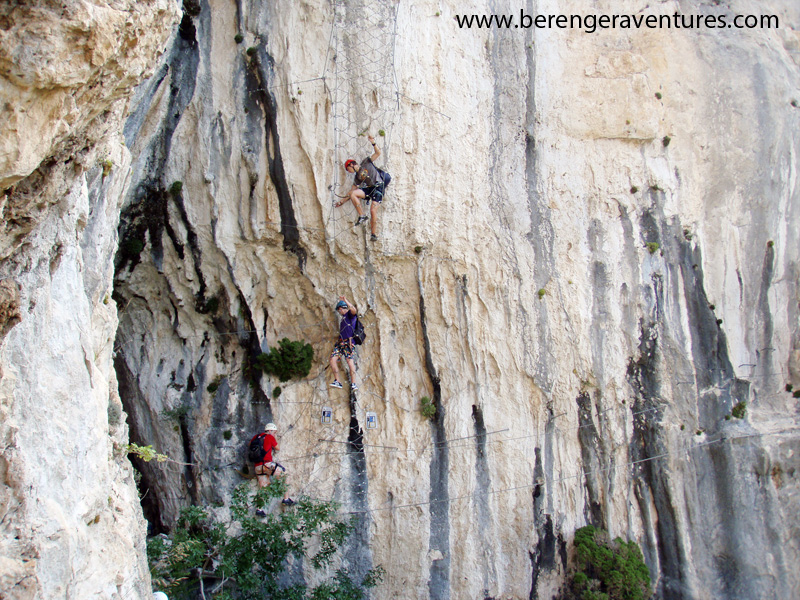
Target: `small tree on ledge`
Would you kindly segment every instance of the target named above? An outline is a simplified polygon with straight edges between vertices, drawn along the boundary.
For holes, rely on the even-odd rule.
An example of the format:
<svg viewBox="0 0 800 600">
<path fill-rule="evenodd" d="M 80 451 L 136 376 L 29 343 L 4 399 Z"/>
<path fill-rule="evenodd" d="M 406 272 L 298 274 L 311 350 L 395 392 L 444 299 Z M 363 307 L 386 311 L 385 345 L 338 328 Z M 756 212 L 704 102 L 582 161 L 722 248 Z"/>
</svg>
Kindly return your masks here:
<svg viewBox="0 0 800 600">
<path fill-rule="evenodd" d="M 313 358 L 313 349 L 311 345 L 300 341 L 292 341 L 284 337 L 279 343 L 279 348 L 274 348 L 268 353 L 259 354 L 255 361 L 256 367 L 268 374 L 276 376 L 282 382 L 295 378 L 302 379 L 309 374 Z"/>
</svg>

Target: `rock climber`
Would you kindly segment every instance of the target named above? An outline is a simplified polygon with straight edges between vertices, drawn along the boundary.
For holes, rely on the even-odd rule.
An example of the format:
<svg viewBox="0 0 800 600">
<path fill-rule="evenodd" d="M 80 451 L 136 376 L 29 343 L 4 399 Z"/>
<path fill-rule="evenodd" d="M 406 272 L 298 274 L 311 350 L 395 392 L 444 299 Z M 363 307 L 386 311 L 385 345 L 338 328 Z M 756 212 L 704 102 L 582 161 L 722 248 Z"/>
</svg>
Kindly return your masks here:
<svg viewBox="0 0 800 600">
<path fill-rule="evenodd" d="M 275 436 L 278 427 L 271 422 L 266 424 L 264 432 L 256 434 L 249 443 L 249 457 L 255 464 L 255 469 L 259 489 L 269 485 L 271 475 L 278 479 L 284 476 L 286 469 L 280 464 L 273 460 L 272 452 L 280 449 Z M 294 505 L 295 501 L 289 498 L 288 490 L 284 493 L 283 504 L 289 506 Z M 263 510 L 257 510 L 256 515 L 261 516 L 266 516 Z"/>
<path fill-rule="evenodd" d="M 376 233 L 378 208 L 384 197 L 386 185 L 391 181 L 391 176 L 375 166 L 374 162 L 382 153 L 376 144 L 373 136 L 367 136 L 373 147 L 373 155 L 364 159 L 359 165 L 354 159 L 348 159 L 345 163 L 345 170 L 349 173 L 354 174 L 353 184 L 347 199 L 338 202 L 335 206 L 339 207 L 349 199 L 355 207 L 359 216 L 355 223 L 357 227 L 369 218 L 365 215 L 360 201 L 365 200 L 368 206 L 371 202 L 370 213 L 370 228 L 371 232 L 370 241 L 378 240 Z"/>
<path fill-rule="evenodd" d="M 351 389 L 354 391 L 358 389 L 355 379 L 355 365 L 352 357 L 354 346 L 353 335 L 354 337 L 357 318 L 357 309 L 343 296 L 339 296 L 339 300 L 335 306 L 336 310 L 342 318 L 340 324 L 340 335 L 330 355 L 330 365 L 334 375 L 334 380 L 330 385 L 335 388 L 341 389 L 343 387 L 339 379 L 338 358 L 341 356 L 345 358 L 350 373 Z"/>
</svg>

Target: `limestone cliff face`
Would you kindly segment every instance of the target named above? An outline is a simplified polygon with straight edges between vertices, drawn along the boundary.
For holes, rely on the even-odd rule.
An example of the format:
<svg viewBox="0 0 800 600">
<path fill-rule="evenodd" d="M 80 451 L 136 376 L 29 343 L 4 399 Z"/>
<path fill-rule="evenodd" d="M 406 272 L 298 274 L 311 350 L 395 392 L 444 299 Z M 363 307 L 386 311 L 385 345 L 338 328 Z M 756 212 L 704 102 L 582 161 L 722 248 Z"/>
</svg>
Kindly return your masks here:
<svg viewBox="0 0 800 600">
<path fill-rule="evenodd" d="M 115 482 L 130 475 L 108 452 L 125 431 L 98 418 L 120 393 L 133 441 L 151 445 L 177 462 L 141 465 L 144 513 L 155 530 L 169 529 L 183 505 L 228 501 L 244 463 L 244 444 L 268 419 L 277 422 L 292 493 L 336 499 L 358 518 L 356 532 L 342 559 L 355 574 L 380 563 L 388 574 L 374 598 L 552 598 L 564 582 L 574 529 L 590 522 L 640 544 L 661 598 L 791 598 L 799 592 L 797 402 L 784 386 L 800 387 L 800 299 L 798 291 L 800 15 L 795 2 L 626 2 L 630 14 L 776 14 L 780 30 L 571 30 L 458 29 L 456 14 L 518 14 L 513 2 L 359 2 L 355 1 L 184 2 L 182 19 L 150 79 L 138 88 L 121 132 L 132 159 L 117 142 L 110 179 L 98 167 L 70 180 L 71 201 L 44 194 L 52 205 L 15 255 L 4 263 L 0 313 L 21 320 L 3 340 L 3 421 L 4 467 L 18 479 L 7 485 L 13 506 L 31 506 L 46 493 L 25 491 L 33 482 L 72 497 L 93 467 Z M 376 134 L 393 181 L 379 214 L 378 241 L 370 242 L 351 208 L 330 206 L 349 186 L 340 162 L 370 154 L 363 132 Z M 332 304 L 343 294 L 358 305 L 369 336 L 358 354 L 358 393 L 332 390 L 325 365 L 338 330 Z M 35 472 L 37 435 L 62 416 L 55 406 L 87 406 L 67 389 L 98 389 L 81 443 L 70 462 Z M 316 359 L 309 378 L 283 384 L 253 372 L 252 359 L 285 337 L 312 342 Z M 3 554 L 51 582 L 72 581 L 41 557 L 36 568 L 21 560 L 55 547 L 92 547 L 105 539 L 99 522 L 62 539 L 25 538 Z M 528 14 L 604 13 L 620 8 L 575 1 L 524 3 Z M 107 530 L 127 532 L 119 547 L 141 548 L 142 531 L 131 533 L 135 494 L 117 502 L 128 521 Z M 122 579 L 143 594 L 141 553 Z M 55 507 L 6 519 L 19 530 Z M 438 414 L 428 422 L 419 411 L 422 396 L 432 397 Z M 389 51 L 392 77 L 372 74 Z M 63 179 L 44 176 L 30 187 L 44 191 Z M 94 491 L 83 520 L 101 512 Z M 748 403 L 744 420 L 730 416 L 738 402 Z M 114 247 L 114 295 L 107 305 L 112 255 Z M 319 423 L 323 406 L 333 408 L 332 424 Z M 61 440 L 74 440 L 75 421 L 68 421 Z M 118 319 L 112 369 L 108 343 Z M 366 429 L 366 412 L 375 412 L 378 428 Z M 42 361 L 39 340 L 55 344 Z M 15 451 L 30 467 L 12 469 Z"/>
<path fill-rule="evenodd" d="M 798 591 L 796 402 L 783 386 L 798 383 L 797 188 L 798 120 L 797 10 L 793 3 L 632 3 L 630 13 L 779 14 L 780 31 L 663 31 L 466 30 L 454 24 L 462 3 L 399 3 L 393 65 L 400 97 L 392 115 L 355 124 L 371 108 L 363 72 L 381 52 L 366 42 L 384 29 L 360 30 L 359 3 L 207 3 L 187 22 L 156 78 L 146 85 L 125 134 L 136 158 L 122 219 L 115 290 L 121 307 L 116 365 L 133 435 L 190 465 L 146 470 L 149 519 L 167 528 L 185 503 L 224 501 L 239 478 L 244 442 L 269 419 L 277 422 L 294 492 L 336 498 L 361 517 L 357 538 L 345 559 L 356 570 L 382 563 L 390 574 L 376 597 L 551 597 L 563 581 L 573 529 L 589 522 L 640 542 L 662 598 L 789 598 Z M 379 141 L 394 182 L 380 212 L 379 242 L 368 242 L 351 208 L 331 209 L 331 192 L 346 189 L 341 141 L 361 132 L 334 130 L 342 78 L 349 78 L 348 126 L 387 130 Z M 332 304 L 341 293 L 359 305 L 369 336 L 359 353 L 357 395 L 330 390 L 325 364 L 337 330 Z M 262 377 L 253 389 L 250 360 L 285 337 L 311 341 L 317 358 L 309 379 L 284 385 L 279 399 L 272 397 L 276 382 Z M 583 14 L 586 2 L 533 2 L 529 13 Z M 511 14 L 520 10 L 513 2 L 476 3 L 469 12 Z M 364 431 L 365 452 L 345 443 L 364 429 L 366 411 L 377 413 L 378 429 Z M 421 396 L 433 397 L 438 415 L 429 423 L 418 413 Z M 334 423 L 320 425 L 321 407 L 333 407 Z M 729 418 L 739 401 L 747 402 L 746 419 Z M 345 25 L 331 31 L 335 10 L 345 10 Z M 363 136 L 355 152 L 357 159 L 371 152 Z"/>
<path fill-rule="evenodd" d="M 118 313 L 111 297 L 120 208 L 129 181 L 130 155 L 120 136 L 127 97 L 152 70 L 151 65 L 169 38 L 178 7 L 167 0 L 131 1 L 110 2 L 48 2 L 4 3 L 0 10 L 0 174 L 2 184 L 0 250 L 0 478 L 0 597 L 12 599 L 148 598 L 151 588 L 144 553 L 145 522 L 142 518 L 132 470 L 124 449 L 129 440 L 112 360 Z"/>
</svg>

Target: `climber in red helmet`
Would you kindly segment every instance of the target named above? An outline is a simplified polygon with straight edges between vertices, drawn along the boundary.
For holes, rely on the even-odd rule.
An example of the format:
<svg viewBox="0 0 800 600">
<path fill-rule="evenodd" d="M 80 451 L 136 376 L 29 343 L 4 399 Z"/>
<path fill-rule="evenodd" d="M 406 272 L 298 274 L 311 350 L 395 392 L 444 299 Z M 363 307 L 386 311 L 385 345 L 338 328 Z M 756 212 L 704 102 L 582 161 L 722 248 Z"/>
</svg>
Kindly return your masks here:
<svg viewBox="0 0 800 600">
<path fill-rule="evenodd" d="M 371 234 L 370 239 L 375 242 L 378 238 L 376 234 L 377 220 L 377 210 L 383 199 L 386 187 L 391 180 L 390 175 L 375 166 L 373 161 L 382 154 L 376 144 L 373 136 L 367 136 L 373 148 L 373 154 L 362 161 L 360 165 L 354 159 L 348 159 L 344 164 L 346 172 L 354 174 L 353 184 L 347 198 L 335 204 L 338 208 L 349 199 L 355 207 L 359 216 L 355 223 L 356 227 L 368 219 L 362 208 L 361 201 L 365 200 L 368 206 L 371 202 L 370 215 L 371 219 L 370 226 Z"/>
</svg>

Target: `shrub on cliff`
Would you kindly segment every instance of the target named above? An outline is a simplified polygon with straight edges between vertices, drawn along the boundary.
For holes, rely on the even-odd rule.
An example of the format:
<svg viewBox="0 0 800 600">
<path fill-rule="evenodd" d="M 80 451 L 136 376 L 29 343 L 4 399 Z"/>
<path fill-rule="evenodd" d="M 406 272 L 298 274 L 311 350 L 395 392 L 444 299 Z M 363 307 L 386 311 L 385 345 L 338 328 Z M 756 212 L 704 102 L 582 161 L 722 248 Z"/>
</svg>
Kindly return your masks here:
<svg viewBox="0 0 800 600">
<path fill-rule="evenodd" d="M 290 341 L 287 337 L 279 341 L 279 348 L 274 348 L 268 353 L 262 353 L 256 358 L 255 366 L 265 372 L 278 377 L 282 383 L 292 378 L 305 378 L 310 371 L 313 358 L 313 350 L 312 346 L 301 341 Z"/>
<path fill-rule="evenodd" d="M 231 523 L 223 523 L 212 518 L 204 508 L 195 506 L 183 509 L 174 531 L 168 536 L 156 536 L 149 541 L 147 551 L 154 586 L 166 590 L 171 599 L 206 597 L 218 600 L 303 599 L 336 598 L 346 600 L 362 600 L 366 595 L 365 591 L 381 582 L 383 571 L 381 567 L 372 568 L 359 583 L 342 569 L 310 590 L 303 582 L 291 582 L 287 574 L 287 561 L 293 558 L 321 573 L 325 571 L 352 531 L 352 525 L 336 517 L 339 506 L 333 502 L 324 502 L 301 498 L 295 507 L 259 518 L 252 515 L 251 508 L 266 508 L 273 500 L 282 497 L 286 484 L 279 480 L 253 494 L 248 484 L 240 485 L 234 492 L 230 507 Z"/>
<path fill-rule="evenodd" d="M 605 531 L 597 529 L 592 526 L 586 526 L 576 531 L 575 536 L 576 566 L 567 598 L 585 600 L 644 600 L 652 596 L 649 573 L 638 545 L 634 541 L 626 542 L 619 538 L 611 541 Z"/>
</svg>

